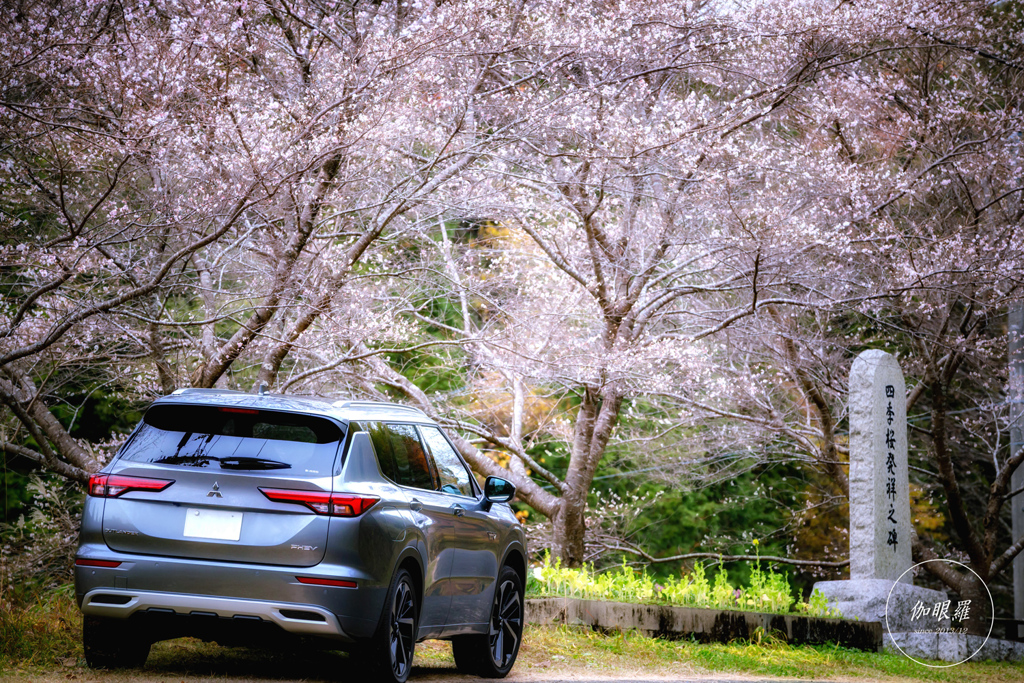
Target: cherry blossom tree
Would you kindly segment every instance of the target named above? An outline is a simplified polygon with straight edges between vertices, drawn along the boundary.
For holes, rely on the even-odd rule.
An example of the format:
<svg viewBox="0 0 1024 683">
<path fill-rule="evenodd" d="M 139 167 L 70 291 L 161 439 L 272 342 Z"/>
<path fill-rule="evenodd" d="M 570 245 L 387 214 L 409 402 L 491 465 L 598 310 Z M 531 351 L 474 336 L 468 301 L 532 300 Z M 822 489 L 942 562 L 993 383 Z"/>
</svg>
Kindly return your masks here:
<svg viewBox="0 0 1024 683">
<path fill-rule="evenodd" d="M 1007 445 L 1005 314 L 1022 299 L 1022 189 L 1020 133 L 1021 52 L 1010 37 L 1020 24 L 1011 11 L 981 5 L 932 28 L 906 21 L 903 50 L 890 49 L 892 38 L 875 46 L 874 55 L 845 65 L 819 81 L 799 109 L 801 117 L 820 112 L 818 127 L 794 127 L 793 143 L 771 165 L 803 212 L 818 204 L 816 225 L 834 227 L 827 237 L 800 256 L 823 274 L 814 289 L 787 289 L 804 305 L 775 305 L 719 339 L 732 349 L 730 363 L 721 365 L 732 391 L 716 400 L 692 404 L 732 426 L 746 424 L 748 442 L 765 444 L 775 458 L 804 460 L 831 480 L 839 497 L 847 496 L 845 421 L 847 372 L 854 355 L 865 348 L 884 348 L 898 355 L 908 379 L 914 477 L 924 493 L 942 497 L 953 542 L 946 547 L 923 535 L 913 541 L 915 559 L 955 553 L 987 582 L 997 581 L 1024 546 L 1024 539 L 1010 537 L 1006 528 L 1011 477 L 1024 458 Z M 981 587 L 968 576 L 945 570 L 936 563 L 941 581 L 964 596 L 980 599 Z"/>
<path fill-rule="evenodd" d="M 715 406 L 736 385 L 753 389 L 767 376 L 750 363 L 738 365 L 718 340 L 731 329 L 757 343 L 807 313 L 872 311 L 872 302 L 912 294 L 904 276 L 907 260 L 893 260 L 890 242 L 902 235 L 905 207 L 931 188 L 934 174 L 983 148 L 951 137 L 901 169 L 888 163 L 904 153 L 899 148 L 931 125 L 905 113 L 897 103 L 906 97 L 887 59 L 908 59 L 955 39 L 976 47 L 985 38 L 974 25 L 984 6 L 931 7 L 894 3 L 868 8 L 807 3 L 764 4 L 749 12 L 704 3 L 669 8 L 643 3 L 571 6 L 553 2 L 524 21 L 519 35 L 540 50 L 524 49 L 494 67 L 504 82 L 520 84 L 506 106 L 536 109 L 508 146 L 490 156 L 468 209 L 507 230 L 497 261 L 484 278 L 458 262 L 444 233 L 432 272 L 454 289 L 449 298 L 460 302 L 461 321 L 429 320 L 429 326 L 469 355 L 468 390 L 504 385 L 508 405 L 498 424 L 488 424 L 468 405 L 433 398 L 368 347 L 353 355 L 375 379 L 477 439 L 458 443 L 477 471 L 513 478 L 523 499 L 553 520 L 555 551 L 566 563 L 585 559 L 584 511 L 596 468 L 614 440 L 623 409 L 639 397 L 657 401 L 668 433 L 712 416 L 770 427 L 780 419 Z M 529 455 L 528 445 L 547 437 L 565 439 L 570 454 L 567 472 L 560 478 Z M 534 432 L 524 431 L 525 406 L 538 391 L 572 407 Z M 829 474 L 843 482 L 833 423 L 822 425 L 832 450 L 811 449 Z M 1016 120 L 993 116 L 994 136 L 1005 144 Z M 506 469 L 480 449 L 511 455 Z M 813 386 L 797 373 L 796 379 L 813 402 Z M 969 112 L 982 101 L 972 99 L 957 110 Z M 891 280 L 890 266 L 901 270 L 901 280 Z"/>
<path fill-rule="evenodd" d="M 843 425 L 844 361 L 887 331 L 912 378 L 908 407 L 929 405 L 928 444 L 960 538 L 975 564 L 995 577 L 1021 548 L 996 533 L 1017 456 L 993 446 L 996 477 L 981 526 L 961 498 L 948 419 L 967 395 L 985 404 L 998 390 L 998 315 L 1020 296 L 1020 62 L 1012 19 L 985 3 L 710 2 L 483 0 L 459 3 L 361 2 L 95 2 L 84 7 L 52 0 L 21 4 L 1 18 L 4 50 L 13 56 L 2 81 L 3 307 L 0 311 L 0 396 L 5 406 L 3 449 L 79 480 L 103 458 L 73 437 L 51 410 L 68 381 L 110 382 L 141 398 L 186 384 L 402 397 L 451 427 L 460 450 L 478 473 L 511 478 L 522 500 L 551 520 L 551 548 L 569 565 L 587 559 L 585 510 L 598 466 L 615 452 L 666 453 L 674 471 L 730 476 L 715 460 L 725 444 L 743 444 L 754 457 L 776 457 L 773 443 L 818 469 L 845 495 Z M 565 464 L 556 471 L 536 455 L 543 444 Z"/>
<path fill-rule="evenodd" d="M 5 452 L 29 458 L 67 476 L 83 480 L 98 464 L 50 413 L 62 379 L 87 365 L 123 387 L 135 384 L 144 397 L 188 383 L 194 386 L 273 384 L 284 361 L 314 320 L 333 309 L 356 265 L 366 258 L 382 233 L 416 229 L 432 195 L 472 166 L 486 143 L 466 102 L 479 87 L 490 57 L 476 48 L 451 70 L 452 89 L 436 85 L 450 44 L 475 30 L 464 7 L 413 11 L 404 4 L 243 2 L 96 2 L 78 12 L 78 4 L 55 1 L 23 4 L 3 17 L 2 41 L 12 58 L 3 77 L 4 288 L 0 395 L 10 412 L 13 437 L 3 439 Z"/>
</svg>

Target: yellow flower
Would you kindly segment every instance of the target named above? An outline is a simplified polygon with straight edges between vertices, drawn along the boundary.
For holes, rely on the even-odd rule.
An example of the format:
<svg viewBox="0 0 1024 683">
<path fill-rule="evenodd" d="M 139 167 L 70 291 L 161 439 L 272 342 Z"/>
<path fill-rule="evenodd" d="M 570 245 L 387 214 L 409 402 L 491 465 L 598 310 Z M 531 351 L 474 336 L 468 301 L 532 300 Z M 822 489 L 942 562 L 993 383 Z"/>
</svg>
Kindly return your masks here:
<svg viewBox="0 0 1024 683">
<path fill-rule="evenodd" d="M 756 539 L 754 539 L 753 542 L 753 544 L 755 547 L 759 545 L 759 541 Z"/>
</svg>

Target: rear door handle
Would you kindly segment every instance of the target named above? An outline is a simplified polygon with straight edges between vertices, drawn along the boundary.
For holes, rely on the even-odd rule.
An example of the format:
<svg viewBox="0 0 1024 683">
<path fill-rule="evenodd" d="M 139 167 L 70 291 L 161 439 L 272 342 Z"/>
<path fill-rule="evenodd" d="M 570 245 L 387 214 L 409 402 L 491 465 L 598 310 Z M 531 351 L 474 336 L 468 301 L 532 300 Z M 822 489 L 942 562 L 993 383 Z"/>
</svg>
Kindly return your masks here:
<svg viewBox="0 0 1024 683">
<path fill-rule="evenodd" d="M 414 511 L 418 512 L 422 509 L 423 505 L 420 501 L 416 499 L 412 499 L 410 503 L 410 509 Z"/>
</svg>

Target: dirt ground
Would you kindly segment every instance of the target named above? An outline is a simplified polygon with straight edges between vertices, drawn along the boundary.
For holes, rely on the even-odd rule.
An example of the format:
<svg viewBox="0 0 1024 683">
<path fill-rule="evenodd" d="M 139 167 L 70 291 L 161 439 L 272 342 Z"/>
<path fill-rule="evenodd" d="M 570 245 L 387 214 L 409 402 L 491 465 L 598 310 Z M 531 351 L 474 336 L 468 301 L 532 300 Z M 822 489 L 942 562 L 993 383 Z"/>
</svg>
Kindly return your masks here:
<svg viewBox="0 0 1024 683">
<path fill-rule="evenodd" d="M 236 648 L 219 648 L 184 640 L 155 644 L 144 669 L 119 672 L 94 671 L 86 668 L 80 659 L 69 658 L 56 667 L 36 668 L 32 667 L 0 673 L 0 679 L 14 683 L 136 683 L 208 683 L 213 680 L 240 683 L 251 681 L 323 681 L 360 680 L 346 655 L 335 652 L 301 650 L 293 654 L 279 651 L 265 652 Z M 566 658 L 540 651 L 532 652 L 527 640 L 516 666 L 505 680 L 509 683 L 604 682 L 611 681 L 666 682 L 699 681 L 703 683 L 752 681 L 765 679 L 716 673 L 700 673 L 684 662 L 666 667 L 661 663 L 654 672 L 641 661 L 635 666 L 618 666 L 612 670 L 598 662 Z M 417 654 L 410 680 L 415 683 L 463 683 L 485 680 L 457 673 L 451 658 L 450 643 L 428 640 L 417 645 Z"/>
</svg>

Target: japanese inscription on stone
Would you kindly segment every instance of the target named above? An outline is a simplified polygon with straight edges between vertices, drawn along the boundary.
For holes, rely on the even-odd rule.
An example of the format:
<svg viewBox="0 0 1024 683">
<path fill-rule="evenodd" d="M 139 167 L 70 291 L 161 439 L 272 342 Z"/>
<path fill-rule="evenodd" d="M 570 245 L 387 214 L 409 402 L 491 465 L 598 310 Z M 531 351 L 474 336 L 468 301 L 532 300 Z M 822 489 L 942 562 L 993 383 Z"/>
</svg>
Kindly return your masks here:
<svg viewBox="0 0 1024 683">
<path fill-rule="evenodd" d="M 894 450 L 896 446 L 895 432 L 892 428 L 895 417 L 895 412 L 893 406 L 893 401 L 895 397 L 895 387 L 890 384 L 885 386 L 885 395 L 887 400 L 885 448 L 886 454 L 886 495 L 889 499 L 889 508 L 886 520 L 892 525 L 888 530 L 887 544 L 896 552 L 899 541 L 897 520 L 894 518 L 896 501 L 899 496 L 897 485 L 896 470 L 896 458 Z"/>
</svg>

